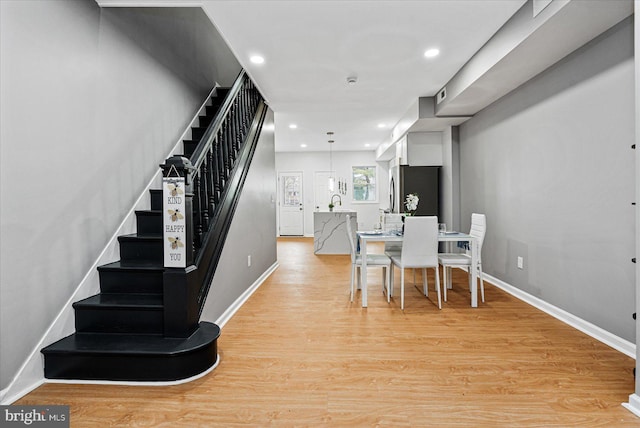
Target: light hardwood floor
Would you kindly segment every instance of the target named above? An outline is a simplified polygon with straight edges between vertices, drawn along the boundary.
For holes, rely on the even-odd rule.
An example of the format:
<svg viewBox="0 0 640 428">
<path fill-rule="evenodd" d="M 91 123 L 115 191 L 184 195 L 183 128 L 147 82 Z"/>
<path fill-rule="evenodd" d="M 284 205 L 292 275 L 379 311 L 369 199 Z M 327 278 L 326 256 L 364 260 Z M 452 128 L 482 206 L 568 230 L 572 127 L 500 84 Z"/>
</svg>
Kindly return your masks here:
<svg viewBox="0 0 640 428">
<path fill-rule="evenodd" d="M 454 277 L 455 285 L 441 311 L 410 284 L 406 287 L 406 311 L 399 310 L 398 288 L 390 305 L 382 294 L 380 269 L 369 269 L 369 308 L 361 309 L 359 300 L 349 303 L 349 256 L 314 256 L 312 240 L 289 238 L 277 242 L 280 266 L 223 328 L 219 342 L 220 364 L 212 373 L 191 383 L 167 387 L 139 387 L 45 384 L 14 404 L 70 404 L 72 427 L 125 427 L 302 426 L 563 427 L 639 427 L 640 420 L 621 406 L 633 391 L 633 360 L 486 283 L 486 303 L 470 309 L 466 275 L 459 270 Z"/>
</svg>

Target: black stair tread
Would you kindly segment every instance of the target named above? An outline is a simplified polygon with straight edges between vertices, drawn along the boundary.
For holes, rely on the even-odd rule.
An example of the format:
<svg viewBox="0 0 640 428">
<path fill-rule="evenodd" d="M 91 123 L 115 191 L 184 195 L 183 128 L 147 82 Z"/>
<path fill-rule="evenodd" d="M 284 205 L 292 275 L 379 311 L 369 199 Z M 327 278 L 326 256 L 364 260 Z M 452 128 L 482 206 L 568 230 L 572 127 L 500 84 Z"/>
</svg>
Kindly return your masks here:
<svg viewBox="0 0 640 428">
<path fill-rule="evenodd" d="M 160 355 L 164 356 L 177 355 L 198 350 L 207 346 L 219 337 L 220 329 L 217 325 L 206 322 L 201 322 L 198 329 L 188 338 L 169 338 L 161 335 L 147 334 L 84 333 L 75 333 L 60 340 L 48 346 L 42 350 L 42 354 L 65 354 L 69 353 L 89 355 L 93 354 L 102 355 Z"/>
<path fill-rule="evenodd" d="M 156 261 L 144 260 L 126 261 L 120 260 L 114 262 L 99 266 L 98 265 L 98 270 L 144 270 L 157 271 L 159 270 L 164 271 L 163 262 Z"/>
<path fill-rule="evenodd" d="M 156 238 L 162 238 L 163 236 L 162 232 L 161 231 L 157 231 L 155 232 L 147 232 L 143 234 L 145 235 L 138 235 L 139 237 Z"/>
<path fill-rule="evenodd" d="M 163 298 L 162 294 L 138 294 L 132 293 L 128 294 L 124 293 L 101 293 L 74 303 L 73 307 L 92 307 L 99 306 L 103 308 L 126 308 L 163 309 Z"/>
<path fill-rule="evenodd" d="M 155 241 L 162 240 L 162 234 L 157 235 L 139 235 L 136 233 L 133 234 L 123 235 L 118 236 L 118 240 L 121 242 L 126 241 Z"/>
<path fill-rule="evenodd" d="M 150 209 L 146 210 L 136 210 L 135 212 L 136 214 L 147 215 L 162 215 L 162 209 L 156 209 L 158 210 L 153 209 Z"/>
</svg>

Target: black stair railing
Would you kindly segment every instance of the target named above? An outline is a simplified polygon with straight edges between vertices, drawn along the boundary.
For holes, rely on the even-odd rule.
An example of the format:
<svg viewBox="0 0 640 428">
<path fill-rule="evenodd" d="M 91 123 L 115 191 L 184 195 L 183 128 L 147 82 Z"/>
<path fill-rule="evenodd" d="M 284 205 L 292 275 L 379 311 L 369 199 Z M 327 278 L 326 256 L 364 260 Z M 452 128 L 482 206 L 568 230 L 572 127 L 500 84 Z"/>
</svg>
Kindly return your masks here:
<svg viewBox="0 0 640 428">
<path fill-rule="evenodd" d="M 194 169 L 193 180 L 194 193 L 193 204 L 194 239 L 193 244 L 196 258 L 203 244 L 203 235 L 207 232 L 211 218 L 216 214 L 216 210 L 220 204 L 223 190 L 228 182 L 242 143 L 243 143 L 262 97 L 244 71 L 242 71 L 227 96 L 217 115 L 204 134 L 199 144 L 194 151 L 190 159 Z"/>
<path fill-rule="evenodd" d="M 165 313 L 165 336 L 187 337 L 196 329 L 224 244 L 226 237 L 254 152 L 267 109 L 257 88 L 243 70 L 228 93 L 215 118 L 210 124 L 189 159 L 177 156 L 167 159 L 162 167 L 164 176 L 168 175 L 173 166 L 185 180 L 185 206 L 187 261 L 187 268 L 166 268 L 163 276 Z"/>
</svg>

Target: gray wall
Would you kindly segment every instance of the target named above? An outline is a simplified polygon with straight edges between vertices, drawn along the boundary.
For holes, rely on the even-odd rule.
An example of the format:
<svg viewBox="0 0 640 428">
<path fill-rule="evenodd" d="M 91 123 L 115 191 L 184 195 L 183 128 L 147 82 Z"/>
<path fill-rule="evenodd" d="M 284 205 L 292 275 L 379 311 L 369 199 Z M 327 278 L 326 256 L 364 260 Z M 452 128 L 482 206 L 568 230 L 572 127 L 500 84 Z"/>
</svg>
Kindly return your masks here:
<svg viewBox="0 0 640 428">
<path fill-rule="evenodd" d="M 471 212 L 487 213 L 488 230 L 482 254 L 484 271 L 631 342 L 635 342 L 634 320 L 630 317 L 635 310 L 635 271 L 630 259 L 635 256 L 635 217 L 631 202 L 635 200 L 635 175 L 634 152 L 629 148 L 634 142 L 634 92 L 633 21 L 629 18 L 478 114 L 460 127 L 461 220 L 463 229 L 469 227 Z M 516 269 L 517 256 L 524 256 L 524 270 Z"/>
<path fill-rule="evenodd" d="M 276 185 L 273 113 L 270 109 L 267 114 L 257 147 L 225 244 L 202 314 L 202 319 L 214 322 L 266 271 L 277 262 L 276 235 Z M 251 256 L 251 266 L 248 266 L 248 256 Z"/>
<path fill-rule="evenodd" d="M 0 2 L 1 30 L 1 148 L 0 209 L 1 229 L 0 254 L 0 389 L 6 388 L 68 300 L 179 137 L 213 86 L 230 84 L 241 68 L 200 9 L 101 9 L 92 1 L 4 1 Z"/>
<path fill-rule="evenodd" d="M 640 21 L 634 21 L 635 83 L 635 122 L 636 166 L 636 201 L 640 201 L 640 115 L 638 114 L 640 111 Z M 640 264 L 636 264 L 636 297 L 635 295 L 636 312 L 640 310 Z M 636 322 L 636 373 L 640 373 L 640 346 L 637 346 L 640 342 L 640 329 L 637 328 L 638 324 L 638 319 Z M 636 255 L 640 254 L 640 234 L 637 229 L 640 225 L 640 205 L 636 205 Z M 640 397 L 640 376 L 636 376 L 635 383 L 635 395 Z M 634 11 L 640 11 L 640 0 L 634 0 Z"/>
<path fill-rule="evenodd" d="M 446 223 L 448 230 L 461 230 L 460 221 L 460 183 L 459 130 L 458 126 L 446 128 L 442 133 L 442 145 L 443 159 L 440 177 L 440 212 L 442 218 L 438 221 Z"/>
</svg>

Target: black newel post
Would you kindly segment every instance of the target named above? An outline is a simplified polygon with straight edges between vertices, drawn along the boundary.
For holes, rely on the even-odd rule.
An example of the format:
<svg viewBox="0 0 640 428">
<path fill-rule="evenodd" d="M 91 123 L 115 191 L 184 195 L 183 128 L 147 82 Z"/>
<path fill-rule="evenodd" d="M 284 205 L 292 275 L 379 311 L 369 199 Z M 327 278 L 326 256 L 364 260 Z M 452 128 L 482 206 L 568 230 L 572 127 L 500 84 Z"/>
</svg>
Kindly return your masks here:
<svg viewBox="0 0 640 428">
<path fill-rule="evenodd" d="M 193 177 L 195 170 L 188 158 L 180 156 L 173 156 L 160 165 L 163 172 L 163 177 L 173 177 L 177 174 L 185 179 L 185 231 L 186 268 L 166 267 L 163 276 L 164 326 L 164 335 L 170 337 L 189 337 L 197 327 L 199 312 L 197 298 L 199 288 L 197 274 L 197 269 L 194 264 L 194 230 L 193 207 Z"/>
<path fill-rule="evenodd" d="M 181 177 L 185 177 L 185 212 L 184 214 L 186 222 L 186 239 L 185 243 L 186 249 L 186 266 L 193 264 L 194 247 L 193 224 L 193 173 L 195 169 L 188 158 L 180 156 L 173 156 L 165 160 L 165 163 L 160 165 L 163 171 L 163 177 L 168 177 L 175 176 L 176 172 Z M 163 231 L 165 225 L 163 223 Z"/>
</svg>

